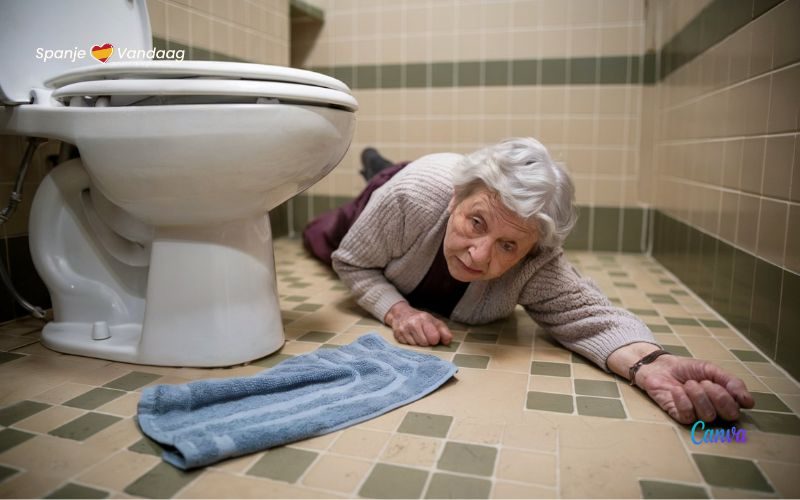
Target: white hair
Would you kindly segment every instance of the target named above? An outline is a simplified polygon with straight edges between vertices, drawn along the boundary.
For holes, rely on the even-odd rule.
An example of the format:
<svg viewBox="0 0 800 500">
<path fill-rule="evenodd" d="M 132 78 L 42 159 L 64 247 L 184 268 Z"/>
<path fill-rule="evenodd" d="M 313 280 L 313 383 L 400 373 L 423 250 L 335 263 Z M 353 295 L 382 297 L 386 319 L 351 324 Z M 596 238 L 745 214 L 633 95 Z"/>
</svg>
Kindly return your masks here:
<svg viewBox="0 0 800 500">
<path fill-rule="evenodd" d="M 552 161 L 546 148 L 538 141 L 532 138 L 511 138 L 468 155 L 454 168 L 453 175 L 456 203 L 460 203 L 480 187 L 485 187 L 496 193 L 506 207 L 530 223 L 534 223 L 538 236 L 538 247 L 560 247 L 576 223 L 577 215 L 574 205 L 574 185 L 566 169 Z"/>
</svg>

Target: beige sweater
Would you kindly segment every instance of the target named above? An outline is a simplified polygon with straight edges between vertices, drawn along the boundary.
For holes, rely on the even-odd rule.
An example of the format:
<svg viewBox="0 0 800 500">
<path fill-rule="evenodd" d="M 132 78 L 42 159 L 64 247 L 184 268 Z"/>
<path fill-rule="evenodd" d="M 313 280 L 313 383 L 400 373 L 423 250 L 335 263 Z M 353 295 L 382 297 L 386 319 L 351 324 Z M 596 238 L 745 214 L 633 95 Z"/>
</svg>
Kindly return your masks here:
<svg viewBox="0 0 800 500">
<path fill-rule="evenodd" d="M 353 225 L 332 257 L 334 269 L 361 306 L 381 322 L 392 306 L 416 288 L 427 272 L 441 244 L 449 216 L 447 207 L 453 193 L 451 169 L 462 157 L 456 154 L 444 153 L 425 156 L 408 165 L 374 193 L 365 209 Z M 468 324 L 482 324 L 509 316 L 518 304 L 524 307 L 532 319 L 564 346 L 586 357 L 607 371 L 606 360 L 613 351 L 630 343 L 643 341 L 656 344 L 650 330 L 633 314 L 612 304 L 589 279 L 581 277 L 565 258 L 561 248 L 541 251 L 525 258 L 503 275 L 492 280 L 471 282 L 450 316 L 452 320 Z"/>
</svg>

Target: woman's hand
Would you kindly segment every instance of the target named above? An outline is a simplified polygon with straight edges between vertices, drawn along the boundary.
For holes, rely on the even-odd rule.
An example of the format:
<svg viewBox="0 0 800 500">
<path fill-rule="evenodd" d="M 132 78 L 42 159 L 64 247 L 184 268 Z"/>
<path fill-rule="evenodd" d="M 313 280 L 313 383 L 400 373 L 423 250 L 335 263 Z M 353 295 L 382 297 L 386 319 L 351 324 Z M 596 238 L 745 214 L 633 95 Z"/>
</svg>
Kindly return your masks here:
<svg viewBox="0 0 800 500">
<path fill-rule="evenodd" d="M 740 408 L 753 408 L 754 402 L 743 381 L 710 362 L 671 355 L 661 355 L 651 363 L 641 366 L 635 375 L 635 384 L 642 389 L 665 411 L 674 419 L 683 424 L 690 424 L 698 420 L 709 422 L 718 417 L 731 421 L 738 419 Z M 658 349 L 654 344 L 637 342 L 615 350 L 607 359 L 608 368 L 627 379 L 629 368 L 644 356 Z"/>
<path fill-rule="evenodd" d="M 732 421 L 739 419 L 740 408 L 753 408 L 754 401 L 743 381 L 710 362 L 671 355 L 662 355 L 650 364 L 641 366 L 635 376 L 636 385 L 643 389 L 654 401 L 674 419 L 683 424 L 690 424 L 698 420 L 710 422 L 719 417 L 725 420 Z"/>
<path fill-rule="evenodd" d="M 384 318 L 384 322 L 392 328 L 396 340 L 403 344 L 423 346 L 433 346 L 439 344 L 449 345 L 453 337 L 446 324 L 430 314 L 411 307 L 406 301 L 394 304 Z"/>
</svg>

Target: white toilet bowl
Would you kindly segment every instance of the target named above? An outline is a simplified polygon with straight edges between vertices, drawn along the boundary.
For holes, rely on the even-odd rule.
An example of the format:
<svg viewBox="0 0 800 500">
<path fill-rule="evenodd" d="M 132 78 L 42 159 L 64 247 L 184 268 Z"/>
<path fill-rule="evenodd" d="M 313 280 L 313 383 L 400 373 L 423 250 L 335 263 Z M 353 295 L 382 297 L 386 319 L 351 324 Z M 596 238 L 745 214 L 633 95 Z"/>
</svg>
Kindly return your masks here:
<svg viewBox="0 0 800 500">
<path fill-rule="evenodd" d="M 0 72 L 0 132 L 59 139 L 77 145 L 81 158 L 55 167 L 38 189 L 31 212 L 30 241 L 34 262 L 53 299 L 54 320 L 43 329 L 43 344 L 58 351 L 134 363 L 176 366 L 226 366 L 260 358 L 280 348 L 284 339 L 276 287 L 271 231 L 267 212 L 317 182 L 338 164 L 350 145 L 357 103 L 343 83 L 326 76 L 295 69 L 239 63 L 149 61 L 105 64 L 90 60 L 58 73 L 34 64 L 18 79 L 16 69 Z M 92 2 L 56 4 L 27 0 L 10 13 L 19 20 L 38 7 L 60 21 L 93 6 Z M 100 1 L 106 10 L 112 2 L 129 23 L 147 23 L 145 0 Z M 130 39 L 149 48 L 149 25 L 134 31 Z M 0 48 L 0 70 L 11 68 L 10 53 Z M 0 28 L 0 47 L 14 37 Z M 39 85 L 30 81 L 30 71 L 40 71 Z M 40 30 L 48 28 L 41 18 L 32 20 Z M 17 23 L 11 29 L 26 29 Z"/>
</svg>

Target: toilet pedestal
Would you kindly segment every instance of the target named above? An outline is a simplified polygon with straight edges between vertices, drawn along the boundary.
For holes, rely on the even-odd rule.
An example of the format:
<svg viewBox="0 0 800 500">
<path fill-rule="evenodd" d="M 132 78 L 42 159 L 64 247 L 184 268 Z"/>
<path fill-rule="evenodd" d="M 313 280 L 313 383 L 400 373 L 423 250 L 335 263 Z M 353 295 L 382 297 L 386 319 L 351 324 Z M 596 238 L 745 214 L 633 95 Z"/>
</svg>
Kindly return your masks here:
<svg viewBox="0 0 800 500">
<path fill-rule="evenodd" d="M 56 168 L 46 179 L 36 196 L 31 215 L 31 249 L 37 269 L 52 294 L 55 320 L 44 327 L 42 334 L 43 345 L 57 351 L 124 362 L 155 365 L 205 367 L 235 365 L 263 357 L 279 349 L 285 343 L 278 299 L 270 222 L 267 214 L 217 225 L 156 228 L 150 251 L 149 267 L 129 266 L 112 257 L 92 228 L 90 211 L 78 201 L 90 183 L 79 161 Z"/>
</svg>

